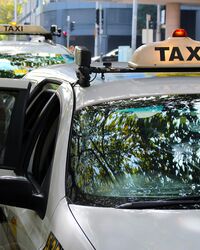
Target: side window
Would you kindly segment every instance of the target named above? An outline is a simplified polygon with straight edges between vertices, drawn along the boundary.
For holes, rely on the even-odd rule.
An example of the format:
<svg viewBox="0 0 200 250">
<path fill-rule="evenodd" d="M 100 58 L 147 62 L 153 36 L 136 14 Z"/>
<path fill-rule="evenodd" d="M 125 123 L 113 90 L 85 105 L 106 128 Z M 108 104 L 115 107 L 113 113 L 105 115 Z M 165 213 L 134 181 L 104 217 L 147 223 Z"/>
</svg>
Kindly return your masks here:
<svg viewBox="0 0 200 250">
<path fill-rule="evenodd" d="M 11 92 L 2 91 L 1 93 L 0 91 L 0 163 L 3 163 L 4 154 L 6 141 L 8 130 L 10 122 L 13 109 L 16 97 L 16 94 Z"/>
<path fill-rule="evenodd" d="M 26 105 L 29 93 L 29 87 L 22 89 L 4 87 L 0 88 L 0 164 L 1 168 L 7 169 L 11 169 L 15 170 L 19 168 L 20 153 L 22 140 L 22 134 L 24 122 L 25 107 Z"/>
<path fill-rule="evenodd" d="M 42 185 L 43 182 L 51 166 L 54 154 L 55 144 L 57 133 L 58 124 L 59 118 L 59 103 L 58 99 L 56 95 L 54 95 L 51 100 L 51 105 L 50 103 L 48 108 L 47 106 L 46 112 L 48 113 L 44 120 L 40 131 L 38 131 L 38 136 L 37 141 L 34 147 L 34 155 L 32 163 L 32 174 L 33 178 L 37 181 L 38 184 Z"/>
<path fill-rule="evenodd" d="M 51 164 L 53 159 L 54 152 L 58 126 L 60 110 L 60 105 L 59 100 L 55 92 L 55 85 L 52 89 L 52 84 L 47 83 L 43 91 L 38 94 L 30 104 L 26 114 L 24 139 L 26 146 L 26 152 L 24 156 L 24 166 L 27 170 L 29 179 L 31 178 L 33 181 L 40 185 L 42 185 L 46 177 L 50 171 Z"/>
</svg>

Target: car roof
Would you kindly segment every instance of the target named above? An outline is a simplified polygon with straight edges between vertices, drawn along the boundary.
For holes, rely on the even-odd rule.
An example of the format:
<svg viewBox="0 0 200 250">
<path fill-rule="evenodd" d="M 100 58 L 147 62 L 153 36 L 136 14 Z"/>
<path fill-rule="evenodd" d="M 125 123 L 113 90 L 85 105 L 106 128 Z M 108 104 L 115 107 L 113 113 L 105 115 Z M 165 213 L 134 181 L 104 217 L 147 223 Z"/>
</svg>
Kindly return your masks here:
<svg viewBox="0 0 200 250">
<path fill-rule="evenodd" d="M 110 73 L 105 75 L 105 80 L 101 79 L 101 75 L 100 74 L 91 82 L 91 86 L 84 88 L 78 85 L 75 86 L 76 100 L 76 109 L 86 106 L 114 100 L 125 99 L 148 96 L 172 95 L 183 94 L 200 94 L 200 76 L 193 76 L 189 74 L 182 76 L 184 75 L 177 74 L 161 76 L 155 73 Z M 56 65 L 45 68 L 36 69 L 26 75 L 25 78 L 30 79 L 41 80 L 45 78 L 58 79 L 64 80 L 74 84 L 78 81 L 76 74 L 77 67 L 74 63 L 70 65 Z"/>
<path fill-rule="evenodd" d="M 80 91 L 80 87 L 76 92 L 77 96 L 77 110 L 84 106 L 92 105 L 104 102 L 115 100 L 144 97 L 149 96 L 177 95 L 178 94 L 200 94 L 200 85 L 199 83 L 200 77 L 171 77 L 161 78 L 153 77 L 151 78 L 136 78 L 120 80 L 106 81 L 101 80 L 102 84 L 93 85 L 87 88 L 87 90 Z"/>
<path fill-rule="evenodd" d="M 38 52 L 42 53 L 46 53 L 65 54 L 72 54 L 64 46 L 57 44 L 46 42 L 42 42 L 34 41 L 36 42 L 26 41 L 0 41 L 0 53 L 12 53 L 16 54 L 17 51 L 18 55 L 20 53 L 38 53 Z"/>
</svg>

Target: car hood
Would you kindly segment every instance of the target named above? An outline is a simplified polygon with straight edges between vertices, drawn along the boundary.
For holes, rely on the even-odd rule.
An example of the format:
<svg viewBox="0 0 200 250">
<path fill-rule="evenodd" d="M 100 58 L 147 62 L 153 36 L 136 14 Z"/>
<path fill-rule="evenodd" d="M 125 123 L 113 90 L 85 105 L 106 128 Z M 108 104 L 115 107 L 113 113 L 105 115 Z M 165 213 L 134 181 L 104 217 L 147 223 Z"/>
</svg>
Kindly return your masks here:
<svg viewBox="0 0 200 250">
<path fill-rule="evenodd" d="M 109 250 L 113 249 L 118 250 L 166 250 L 195 250 L 199 248 L 200 242 L 200 210 L 135 210 L 107 208 L 89 207 L 73 205 L 69 206 L 75 218 L 80 226 L 91 242 L 97 250 Z"/>
</svg>

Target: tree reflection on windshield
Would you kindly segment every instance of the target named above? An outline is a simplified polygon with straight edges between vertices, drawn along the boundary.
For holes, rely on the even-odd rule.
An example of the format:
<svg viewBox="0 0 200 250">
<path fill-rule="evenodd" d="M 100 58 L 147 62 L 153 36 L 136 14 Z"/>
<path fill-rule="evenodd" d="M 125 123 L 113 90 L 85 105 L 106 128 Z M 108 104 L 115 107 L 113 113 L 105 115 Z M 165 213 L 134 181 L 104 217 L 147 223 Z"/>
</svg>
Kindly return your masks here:
<svg viewBox="0 0 200 250">
<path fill-rule="evenodd" d="M 73 185 L 69 185 L 76 198 L 81 194 L 82 196 L 86 195 L 100 197 L 123 197 L 145 199 L 154 199 L 198 195 L 200 190 L 200 95 L 188 95 L 184 96 L 165 96 L 116 101 L 88 107 L 76 112 L 74 119 L 71 152 L 71 167 L 70 171 Z"/>
<path fill-rule="evenodd" d="M 24 76 L 25 74 L 34 69 L 40 67 L 44 67 L 49 65 L 60 64 L 72 63 L 74 59 L 69 55 L 65 55 L 50 53 L 23 53 L 21 54 L 0 54 L 0 77 L 3 78 L 20 78 Z"/>
</svg>

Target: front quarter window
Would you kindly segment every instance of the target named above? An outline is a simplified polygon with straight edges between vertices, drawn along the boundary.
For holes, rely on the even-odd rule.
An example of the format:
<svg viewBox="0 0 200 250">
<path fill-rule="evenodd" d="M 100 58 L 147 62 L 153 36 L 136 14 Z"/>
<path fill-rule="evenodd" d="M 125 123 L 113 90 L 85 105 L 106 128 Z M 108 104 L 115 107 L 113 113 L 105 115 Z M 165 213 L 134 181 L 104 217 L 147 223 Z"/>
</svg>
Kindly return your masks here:
<svg viewBox="0 0 200 250">
<path fill-rule="evenodd" d="M 4 160 L 5 149 L 7 137 L 7 135 L 10 123 L 12 113 L 16 98 L 17 94 L 16 92 L 12 91 L 8 91 L 4 90 L 6 91 L 0 91 L 0 164 L 2 164 Z"/>
<path fill-rule="evenodd" d="M 200 95 L 186 95 L 182 96 L 167 96 L 133 99 L 109 102 L 94 106 L 86 107 L 81 110 L 75 112 L 72 134 L 72 140 L 70 152 L 70 163 L 69 175 L 72 180 L 67 192 L 70 197 L 75 203 L 80 204 L 110 206 L 115 206 L 117 201 L 122 200 L 123 202 L 130 199 L 145 200 L 165 199 L 189 196 L 198 196 L 200 191 Z"/>
</svg>

